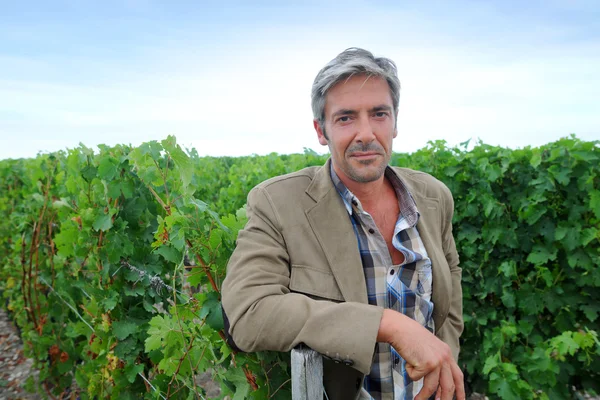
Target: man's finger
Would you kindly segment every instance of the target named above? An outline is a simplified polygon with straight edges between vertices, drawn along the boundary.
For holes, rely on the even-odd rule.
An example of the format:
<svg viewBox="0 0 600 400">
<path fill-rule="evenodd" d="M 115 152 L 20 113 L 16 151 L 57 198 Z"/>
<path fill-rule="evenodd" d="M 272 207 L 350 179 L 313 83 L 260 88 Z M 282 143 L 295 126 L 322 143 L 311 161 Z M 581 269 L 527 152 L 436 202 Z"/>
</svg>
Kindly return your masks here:
<svg viewBox="0 0 600 400">
<path fill-rule="evenodd" d="M 444 364 L 441 369 L 440 374 L 441 399 L 442 400 L 452 400 L 455 390 L 455 385 L 454 378 L 452 372 L 451 366 L 447 364 Z"/>
<path fill-rule="evenodd" d="M 431 395 L 435 393 L 439 385 L 440 372 L 440 368 L 438 367 L 428 374 L 423 378 L 423 386 L 419 393 L 413 400 L 427 400 Z"/>
<path fill-rule="evenodd" d="M 451 365 L 452 374 L 455 386 L 456 400 L 466 400 L 466 396 L 464 386 L 464 376 L 457 364 L 453 363 Z"/>
<path fill-rule="evenodd" d="M 426 375 L 427 371 L 420 369 L 417 368 L 411 364 L 410 365 L 407 361 L 406 367 L 406 371 L 412 381 L 417 381 L 422 378 Z"/>
</svg>

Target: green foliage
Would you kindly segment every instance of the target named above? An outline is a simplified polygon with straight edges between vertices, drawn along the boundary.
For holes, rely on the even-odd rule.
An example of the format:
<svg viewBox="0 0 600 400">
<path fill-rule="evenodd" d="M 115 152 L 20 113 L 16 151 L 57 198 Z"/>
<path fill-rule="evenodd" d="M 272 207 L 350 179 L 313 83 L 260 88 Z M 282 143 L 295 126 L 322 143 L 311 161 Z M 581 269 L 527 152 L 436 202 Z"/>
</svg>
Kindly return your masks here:
<svg viewBox="0 0 600 400">
<path fill-rule="evenodd" d="M 449 186 L 455 198 L 454 232 L 463 270 L 465 332 L 461 339 L 461 359 L 470 384 L 475 390 L 506 399 L 569 398 L 571 386 L 597 390 L 600 379 L 600 348 L 598 341 L 600 302 L 600 272 L 597 267 L 600 262 L 600 204 L 594 203 L 600 184 L 600 151 L 596 142 L 583 142 L 571 137 L 534 149 L 511 150 L 479 144 L 470 151 L 447 148 L 443 142 L 436 142 L 410 156 L 398 155 L 395 163 L 431 173 Z"/>
<path fill-rule="evenodd" d="M 211 158 L 200 158 L 194 150 L 183 150 L 172 136 L 160 142 L 152 141 L 135 148 L 101 146 L 98 153 L 84 147 L 28 159 L 0 161 L 0 289 L 15 322 L 21 329 L 27 355 L 33 357 L 40 371 L 40 388 L 58 397 L 76 381 L 82 399 L 101 398 L 195 398 L 207 395 L 195 377 L 206 371 L 221 385 L 221 398 L 290 399 L 288 355 L 268 352 L 251 354 L 235 353 L 225 344 L 219 290 L 238 231 L 244 226 L 246 194 L 253 186 L 270 177 L 325 163 L 326 157 L 307 150 L 304 154 Z M 465 332 L 462 337 L 461 363 L 471 388 L 502 399 L 568 399 L 572 387 L 599 391 L 600 373 L 600 269 L 600 153 L 597 142 L 584 142 L 572 137 L 540 147 L 512 150 L 478 144 L 472 149 L 447 147 L 443 141 L 433 143 L 411 155 L 393 154 L 392 164 L 429 172 L 448 185 L 455 197 L 454 232 L 463 270 Z M 184 265 L 185 255 L 196 262 L 194 266 Z"/>
</svg>

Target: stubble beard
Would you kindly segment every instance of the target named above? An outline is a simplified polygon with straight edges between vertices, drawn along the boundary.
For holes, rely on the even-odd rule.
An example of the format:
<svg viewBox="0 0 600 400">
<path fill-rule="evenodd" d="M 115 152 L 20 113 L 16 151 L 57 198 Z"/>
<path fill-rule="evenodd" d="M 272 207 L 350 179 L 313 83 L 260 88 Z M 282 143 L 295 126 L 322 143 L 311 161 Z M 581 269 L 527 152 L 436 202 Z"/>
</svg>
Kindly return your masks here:
<svg viewBox="0 0 600 400">
<path fill-rule="evenodd" d="M 379 145 L 373 143 L 366 145 L 361 145 L 357 144 L 350 147 L 346 150 L 344 163 L 347 176 L 355 182 L 366 183 L 376 181 L 382 177 L 389 162 L 390 158 L 383 148 Z M 359 168 L 355 168 L 350 161 L 353 152 L 369 152 L 371 151 L 376 152 L 384 159 L 364 160 L 359 160 L 358 163 L 367 167 L 380 162 L 380 164 L 372 167 L 375 169 Z"/>
</svg>

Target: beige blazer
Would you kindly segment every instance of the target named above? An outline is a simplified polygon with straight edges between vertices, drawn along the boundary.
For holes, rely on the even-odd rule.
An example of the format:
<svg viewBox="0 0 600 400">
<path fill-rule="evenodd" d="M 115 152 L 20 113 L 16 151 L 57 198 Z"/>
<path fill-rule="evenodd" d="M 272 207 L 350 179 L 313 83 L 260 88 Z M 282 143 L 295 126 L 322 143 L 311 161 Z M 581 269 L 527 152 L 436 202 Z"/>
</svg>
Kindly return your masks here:
<svg viewBox="0 0 600 400">
<path fill-rule="evenodd" d="M 247 208 L 248 223 L 238 236 L 236 248 L 228 264 L 227 275 L 222 286 L 222 304 L 230 325 L 229 333 L 239 348 L 247 352 L 264 350 L 287 351 L 302 343 L 326 356 L 324 368 L 324 384 L 330 399 L 348 399 L 357 397 L 364 375 L 369 373 L 383 308 L 368 304 L 366 285 L 356 238 L 347 211 L 331 180 L 329 161 L 322 167 L 310 167 L 294 173 L 270 179 L 256 186 L 248 195 Z M 394 166 L 394 171 L 404 182 L 415 199 L 420 215 L 417 227 L 432 263 L 435 334 L 450 346 L 456 359 L 459 352 L 459 337 L 463 330 L 461 272 L 452 232 L 453 199 L 448 187 L 428 174 Z"/>
</svg>

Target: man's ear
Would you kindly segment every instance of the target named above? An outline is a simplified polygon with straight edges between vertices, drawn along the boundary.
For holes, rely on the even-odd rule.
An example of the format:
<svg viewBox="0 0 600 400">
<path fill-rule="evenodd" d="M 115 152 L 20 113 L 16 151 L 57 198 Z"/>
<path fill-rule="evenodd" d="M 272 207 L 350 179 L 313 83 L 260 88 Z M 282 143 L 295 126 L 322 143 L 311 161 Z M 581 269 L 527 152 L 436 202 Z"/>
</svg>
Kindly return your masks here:
<svg viewBox="0 0 600 400">
<path fill-rule="evenodd" d="M 328 140 L 318 120 L 314 119 L 313 121 L 313 125 L 318 137 L 319 143 L 324 146 L 328 145 Z"/>
</svg>

